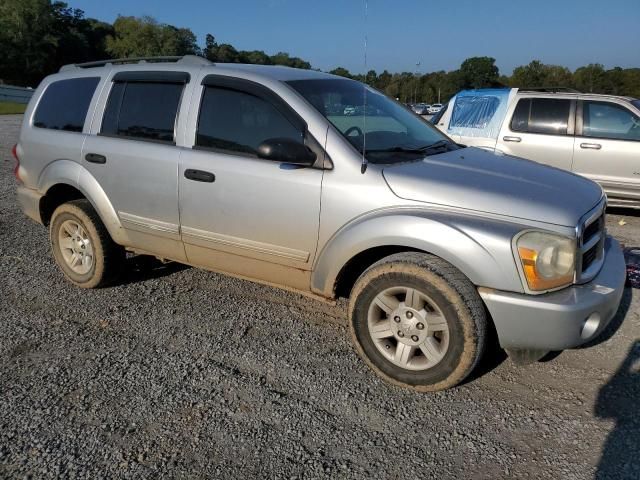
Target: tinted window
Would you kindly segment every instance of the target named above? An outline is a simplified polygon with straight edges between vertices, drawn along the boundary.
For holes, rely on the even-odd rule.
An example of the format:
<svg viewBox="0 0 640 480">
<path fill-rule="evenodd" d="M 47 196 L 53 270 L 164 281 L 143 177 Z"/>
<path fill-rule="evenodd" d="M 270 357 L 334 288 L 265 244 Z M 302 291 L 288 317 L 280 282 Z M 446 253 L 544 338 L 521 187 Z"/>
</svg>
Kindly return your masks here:
<svg viewBox="0 0 640 480">
<path fill-rule="evenodd" d="M 115 82 L 113 86 L 105 111 L 101 132 L 105 134 L 167 142 L 174 142 L 174 125 L 184 84 L 140 82 Z"/>
<path fill-rule="evenodd" d="M 517 105 L 511 123 L 511 130 L 521 132 L 563 135 L 567 133 L 568 124 L 570 109 L 570 100 L 543 98 L 536 99 L 521 99 Z"/>
<path fill-rule="evenodd" d="M 77 132 L 81 132 L 83 128 L 90 103 L 99 80 L 97 77 L 88 77 L 57 81 L 50 84 L 46 89 L 37 107 L 34 118 L 35 127 Z"/>
<path fill-rule="evenodd" d="M 288 138 L 303 143 L 303 132 L 292 124 L 274 105 L 259 97 L 239 91 L 217 87 L 206 87 L 204 93 L 201 106 L 196 137 L 196 145 L 206 147 L 241 153 L 255 154 L 257 147 L 265 140 L 272 138 Z"/>
<path fill-rule="evenodd" d="M 593 102 L 585 101 L 583 105 L 583 136 L 590 137 L 630 140 L 640 140 L 640 119 L 630 111 L 622 106 L 613 103 L 603 102 Z"/>
</svg>

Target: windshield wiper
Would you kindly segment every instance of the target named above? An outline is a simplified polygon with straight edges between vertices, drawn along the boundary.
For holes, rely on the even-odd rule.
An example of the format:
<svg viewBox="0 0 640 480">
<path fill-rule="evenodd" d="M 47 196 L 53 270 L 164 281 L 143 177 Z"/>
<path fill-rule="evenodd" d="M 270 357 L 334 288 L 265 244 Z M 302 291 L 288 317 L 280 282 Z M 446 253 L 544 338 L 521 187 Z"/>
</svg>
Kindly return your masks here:
<svg viewBox="0 0 640 480">
<path fill-rule="evenodd" d="M 364 153 L 420 153 L 424 152 L 423 148 L 418 148 L 396 147 L 389 147 L 391 148 L 377 149 L 366 149 Z"/>
<path fill-rule="evenodd" d="M 447 147 L 451 145 L 453 145 L 451 141 L 443 139 L 437 141 L 432 144 L 421 147 L 421 151 L 425 151 L 438 148 Z"/>
<path fill-rule="evenodd" d="M 409 153 L 422 154 L 431 150 L 442 148 L 453 144 L 448 140 L 443 139 L 435 142 L 431 144 L 416 148 L 402 147 L 399 146 L 382 149 L 369 149 L 365 150 L 365 153 Z"/>
</svg>

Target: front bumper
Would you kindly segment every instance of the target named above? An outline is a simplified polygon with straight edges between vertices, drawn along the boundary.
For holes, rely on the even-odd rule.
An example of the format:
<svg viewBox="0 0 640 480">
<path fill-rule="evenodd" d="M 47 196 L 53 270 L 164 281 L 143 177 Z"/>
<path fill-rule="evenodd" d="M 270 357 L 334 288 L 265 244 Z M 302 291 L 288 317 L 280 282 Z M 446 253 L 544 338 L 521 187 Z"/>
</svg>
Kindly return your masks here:
<svg viewBox="0 0 640 480">
<path fill-rule="evenodd" d="M 25 214 L 39 223 L 42 223 L 40 212 L 40 201 L 43 195 L 34 190 L 21 185 L 17 187 L 17 200 Z"/>
<path fill-rule="evenodd" d="M 605 243 L 605 260 L 599 273 L 591 282 L 581 285 L 575 285 L 562 290 L 537 296 L 500 291 L 484 288 L 478 290 L 493 319 L 502 348 L 521 349 L 560 350 L 575 347 L 591 340 L 601 333 L 616 314 L 623 294 L 626 277 L 626 270 L 624 258 L 618 242 L 608 236 Z"/>
</svg>

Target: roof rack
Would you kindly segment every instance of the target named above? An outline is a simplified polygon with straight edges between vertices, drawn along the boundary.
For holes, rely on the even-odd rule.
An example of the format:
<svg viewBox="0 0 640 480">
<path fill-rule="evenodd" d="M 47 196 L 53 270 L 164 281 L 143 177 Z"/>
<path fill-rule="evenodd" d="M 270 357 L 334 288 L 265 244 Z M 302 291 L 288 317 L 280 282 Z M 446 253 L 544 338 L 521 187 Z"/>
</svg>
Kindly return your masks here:
<svg viewBox="0 0 640 480">
<path fill-rule="evenodd" d="M 196 66 L 215 65 L 211 61 L 203 57 L 195 55 L 186 55 L 182 56 L 165 56 L 143 57 L 131 57 L 127 58 L 111 59 L 74 64 L 65 65 L 60 68 L 59 72 L 88 68 L 101 67 L 108 65 L 142 63 L 156 63 L 173 62 L 187 65 Z"/>
<path fill-rule="evenodd" d="M 519 88 L 519 91 L 539 92 L 548 93 L 583 93 L 575 89 L 567 87 L 529 87 L 525 88 Z"/>
</svg>

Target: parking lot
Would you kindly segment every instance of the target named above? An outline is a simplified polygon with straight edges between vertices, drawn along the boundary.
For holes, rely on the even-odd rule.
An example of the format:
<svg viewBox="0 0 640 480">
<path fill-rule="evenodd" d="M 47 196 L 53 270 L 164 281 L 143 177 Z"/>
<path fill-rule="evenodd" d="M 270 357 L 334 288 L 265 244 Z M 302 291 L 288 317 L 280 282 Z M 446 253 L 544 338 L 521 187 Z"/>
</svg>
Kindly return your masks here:
<svg viewBox="0 0 640 480">
<path fill-rule="evenodd" d="M 10 148 L 17 140 L 21 116 L 9 115 L 0 118 L 0 477 L 127 478 L 136 477 L 297 478 L 547 478 L 551 479 L 640 478 L 640 303 L 637 290 L 627 289 L 618 316 L 595 346 L 550 355 L 536 364 L 517 367 L 498 351 L 486 358 L 476 376 L 455 390 L 421 395 L 380 382 L 357 356 L 348 336 L 345 302 L 329 305 L 292 293 L 174 264 L 165 265 L 143 258 L 130 258 L 125 282 L 101 290 L 80 290 L 66 283 L 51 258 L 46 229 L 26 218 L 16 205 Z M 640 213 L 616 210 L 608 215 L 608 231 L 628 246 L 640 246 Z"/>
</svg>

